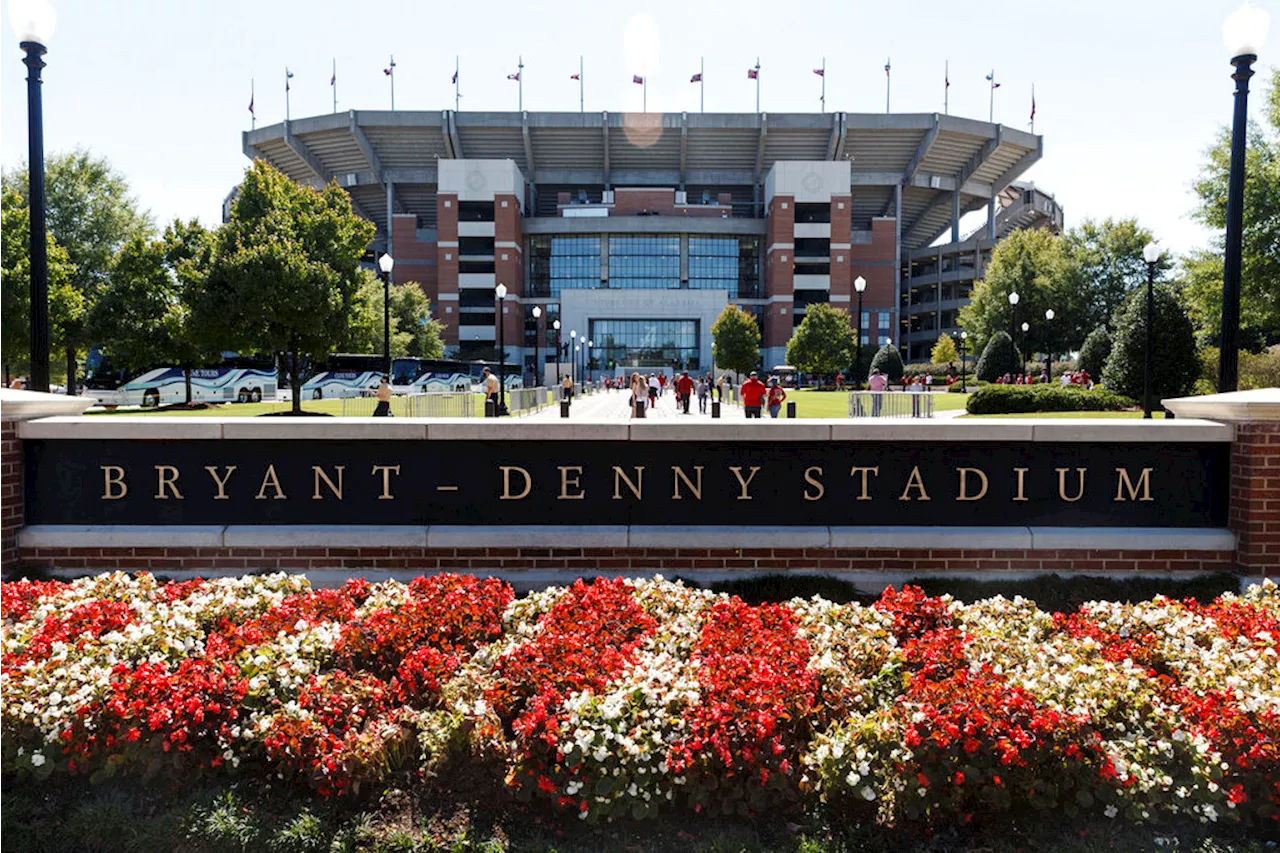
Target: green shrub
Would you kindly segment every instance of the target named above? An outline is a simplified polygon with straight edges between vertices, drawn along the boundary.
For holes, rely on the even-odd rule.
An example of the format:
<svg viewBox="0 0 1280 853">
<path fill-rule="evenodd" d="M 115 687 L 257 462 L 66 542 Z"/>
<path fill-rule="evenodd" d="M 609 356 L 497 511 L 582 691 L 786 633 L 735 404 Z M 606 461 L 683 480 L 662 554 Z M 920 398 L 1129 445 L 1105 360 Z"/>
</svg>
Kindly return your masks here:
<svg viewBox="0 0 1280 853">
<path fill-rule="evenodd" d="M 1156 402 L 1167 397 L 1185 396 L 1190 392 L 1200 371 L 1192 323 L 1174 294 L 1166 284 L 1157 284 L 1154 289 L 1154 325 L 1152 337 L 1152 393 Z M 1102 379 L 1107 388 L 1128 396 L 1139 398 L 1143 395 L 1144 358 L 1146 339 L 1146 288 L 1139 288 L 1127 297 L 1116 315 L 1113 347 L 1102 372 Z"/>
<path fill-rule="evenodd" d="M 1113 345 L 1111 335 L 1105 327 L 1098 327 L 1089 334 L 1084 341 L 1079 354 L 1079 367 L 1090 374 L 1095 381 L 1100 380 L 1107 359 L 1112 351 Z"/>
<path fill-rule="evenodd" d="M 1019 359 L 1010 336 L 1004 332 L 999 332 L 991 337 L 978 362 L 977 369 L 977 375 L 980 380 L 992 382 L 1006 373 L 1019 373 Z"/>
<path fill-rule="evenodd" d="M 882 374 L 887 375 L 891 383 L 900 383 L 904 370 L 904 366 L 900 355 L 896 347 L 891 344 L 886 344 L 877 351 L 871 363 L 871 370 L 879 369 Z"/>
<path fill-rule="evenodd" d="M 1119 411 L 1135 407 L 1135 401 L 1108 390 L 1099 388 L 1089 391 L 1077 386 L 1062 388 L 1052 384 L 1027 386 L 989 385 L 978 390 L 967 400 L 966 409 L 970 414 L 998 414 L 1066 411 Z"/>
</svg>

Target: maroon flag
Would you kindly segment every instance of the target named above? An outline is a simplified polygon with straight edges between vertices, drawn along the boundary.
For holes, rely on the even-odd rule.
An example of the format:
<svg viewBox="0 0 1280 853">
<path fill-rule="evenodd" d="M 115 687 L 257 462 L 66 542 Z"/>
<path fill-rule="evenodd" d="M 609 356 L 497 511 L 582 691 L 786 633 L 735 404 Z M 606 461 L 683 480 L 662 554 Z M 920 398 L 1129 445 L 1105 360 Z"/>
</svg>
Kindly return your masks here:
<svg viewBox="0 0 1280 853">
<path fill-rule="evenodd" d="M 457 84 L 458 80 L 458 73 L 456 70 L 452 76 L 451 83 L 453 84 Z"/>
<path fill-rule="evenodd" d="M 998 82 L 993 82 L 992 85 L 992 89 L 999 88 L 1002 84 Z"/>
<path fill-rule="evenodd" d="M 887 77 L 889 77 L 891 68 L 890 62 L 887 59 L 884 69 Z"/>
<path fill-rule="evenodd" d="M 753 68 L 747 69 L 747 75 L 748 79 L 758 79 L 758 70 Z"/>
<path fill-rule="evenodd" d="M 570 76 L 570 80 L 580 81 L 580 74 L 576 73 Z"/>
<path fill-rule="evenodd" d="M 633 83 L 639 85 L 644 85 L 645 79 L 641 76 L 637 75 L 633 75 Z"/>
<path fill-rule="evenodd" d="M 1030 121 L 1034 122 L 1036 111 L 1036 105 L 1034 92 L 1033 90 L 1031 101 Z"/>
<path fill-rule="evenodd" d="M 518 82 L 520 79 L 520 73 L 519 72 L 507 75 L 507 79 Z"/>
<path fill-rule="evenodd" d="M 251 92 L 251 99 L 248 106 L 248 110 L 252 115 L 256 115 L 254 105 L 254 96 Z"/>
<path fill-rule="evenodd" d="M 689 82 L 693 83 L 697 83 L 702 81 L 703 75 L 701 72 L 693 74 Z"/>
<path fill-rule="evenodd" d="M 336 72 L 334 72 L 331 77 L 330 85 L 332 86 L 336 85 Z"/>
<path fill-rule="evenodd" d="M 392 76 L 396 65 L 393 57 L 390 61 L 389 67 L 384 68 L 384 75 L 388 76 Z"/>
<path fill-rule="evenodd" d="M 825 77 L 825 68 L 819 68 L 817 69 L 813 69 L 814 74 L 821 77 Z"/>
</svg>

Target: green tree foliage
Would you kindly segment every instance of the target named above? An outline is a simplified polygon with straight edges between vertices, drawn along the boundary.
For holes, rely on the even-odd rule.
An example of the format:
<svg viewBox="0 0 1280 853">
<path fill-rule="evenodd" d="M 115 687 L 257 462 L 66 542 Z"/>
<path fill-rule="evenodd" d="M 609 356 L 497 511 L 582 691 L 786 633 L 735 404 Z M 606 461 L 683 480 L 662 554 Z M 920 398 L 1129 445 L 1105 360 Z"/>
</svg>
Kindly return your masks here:
<svg viewBox="0 0 1280 853">
<path fill-rule="evenodd" d="M 1029 322 L 1033 340 L 1045 322 L 1045 311 L 1051 308 L 1055 311 L 1054 334 L 1060 340 L 1080 341 L 1086 332 L 1081 329 L 1082 302 L 1076 292 L 1078 281 L 1076 267 L 1068 257 L 1062 239 L 1044 229 L 1027 229 L 1013 232 L 996 246 L 984 279 L 976 283 L 969 304 L 961 312 L 960 323 L 967 331 L 975 351 L 983 349 L 996 333 L 1011 331 L 1013 320 Z M 1019 302 L 1015 310 L 1007 299 L 1012 292 L 1018 292 Z"/>
<path fill-rule="evenodd" d="M 720 368 L 738 373 L 748 373 L 757 367 L 760 357 L 759 349 L 761 338 L 759 327 L 751 314 L 733 305 L 727 305 L 712 327 L 714 363 Z"/>
<path fill-rule="evenodd" d="M 1154 301 L 1152 345 L 1152 387 L 1155 400 L 1189 394 L 1198 376 L 1199 364 L 1196 352 L 1193 325 L 1170 286 L 1159 282 L 1154 289 Z M 1115 319 L 1114 343 L 1102 373 L 1103 384 L 1109 389 L 1125 396 L 1141 399 L 1143 393 L 1144 359 L 1146 340 L 1146 296 L 1143 288 L 1132 293 L 1123 304 Z"/>
<path fill-rule="evenodd" d="M 870 371 L 878 370 L 887 376 L 892 384 L 900 382 L 905 368 L 898 349 L 891 344 L 885 344 L 875 354 L 871 362 Z"/>
<path fill-rule="evenodd" d="M 353 212 L 349 197 L 334 182 L 319 191 L 296 184 L 264 162 L 258 160 L 247 171 L 229 221 L 218 232 L 205 285 L 195 303 L 202 317 L 217 318 L 215 332 L 232 348 L 249 352 L 283 352 L 292 391 L 294 413 L 301 413 L 301 374 L 304 356 L 316 359 L 351 342 L 360 286 L 365 280 L 358 264 L 376 229 Z"/>
<path fill-rule="evenodd" d="M 191 370 L 217 358 L 219 343 L 206 332 L 211 324 L 194 312 L 192 304 L 203 285 L 212 250 L 213 235 L 194 220 L 188 223 L 174 221 L 159 241 L 133 237 L 116 257 L 110 281 L 100 291 L 87 324 L 89 336 L 101 344 L 114 363 L 133 370 L 142 370 L 159 365 L 171 365 L 183 368 L 187 403 L 191 402 Z"/>
<path fill-rule="evenodd" d="M 1146 282 L 1147 266 L 1143 256 L 1143 248 L 1155 238 L 1151 232 L 1139 226 L 1135 219 L 1113 220 L 1109 218 L 1100 222 L 1089 219 L 1069 230 L 1062 237 L 1066 257 L 1078 282 L 1075 290 L 1080 306 L 1078 321 L 1085 329 L 1093 329 L 1108 324 L 1127 295 Z M 1168 271 L 1173 266 L 1171 257 L 1165 253 L 1158 262 L 1157 273 Z M 1067 338 L 1066 342 L 1071 348 L 1082 338 L 1076 336 Z"/>
<path fill-rule="evenodd" d="M 1101 377 L 1104 366 L 1112 350 L 1112 339 L 1110 334 L 1104 326 L 1100 326 L 1091 332 L 1085 340 L 1079 352 L 1078 365 L 1079 369 L 1088 373 L 1090 377 L 1096 380 Z"/>
<path fill-rule="evenodd" d="M 937 365 L 945 365 L 953 363 L 958 359 L 958 352 L 954 341 L 949 334 L 943 333 L 939 338 L 931 351 L 931 363 Z"/>
<path fill-rule="evenodd" d="M 74 269 L 69 282 L 82 296 L 85 310 L 64 326 L 60 347 L 67 363 L 69 392 L 74 392 L 74 377 L 79 355 L 93 342 L 87 338 L 87 312 L 108 280 L 114 258 L 129 240 L 136 236 L 150 237 L 154 230 L 149 214 L 138 207 L 123 176 L 104 158 L 96 157 L 81 148 L 68 153 L 47 157 L 45 165 L 45 202 L 48 231 L 64 249 Z M 24 166 L 3 175 L 3 187 L 18 192 L 25 207 L 29 199 L 28 169 Z"/>
<path fill-rule="evenodd" d="M 1265 97 L 1264 122 L 1250 124 L 1246 158 L 1240 303 L 1241 345 L 1255 350 L 1280 342 L 1280 199 L 1280 72 L 1273 72 Z M 1206 153 L 1206 161 L 1193 188 L 1200 201 L 1194 217 L 1217 233 L 1211 249 L 1192 252 L 1183 262 L 1183 294 L 1195 323 L 1209 342 L 1218 343 L 1221 325 L 1224 241 L 1230 156 L 1230 129 L 1225 127 L 1212 147 Z"/>
<path fill-rule="evenodd" d="M 979 381 L 994 382 L 1006 373 L 1015 374 L 1022 371 L 1021 362 L 1010 337 L 1006 332 L 1000 331 L 991 336 L 978 361 L 976 372 Z"/>
<path fill-rule="evenodd" d="M 787 361 L 801 372 L 822 375 L 835 373 L 846 368 L 854 357 L 857 340 L 852 327 L 852 319 L 847 310 L 834 308 L 824 302 L 809 305 L 804 318 L 787 345 L 786 353 Z"/>
<path fill-rule="evenodd" d="M 29 371 L 30 337 L 30 233 L 29 210 L 16 190 L 4 189 L 0 203 L 0 231 L 3 235 L 0 245 L 0 308 L 4 321 L 4 330 L 0 340 L 4 366 L 18 373 Z M 47 233 L 50 336 L 51 349 L 62 350 L 69 332 L 79 327 L 84 311 L 84 297 L 71 283 L 74 270 L 65 250 L 58 244 L 51 233 Z"/>
<path fill-rule="evenodd" d="M 444 350 L 442 337 L 443 325 L 431 317 L 429 300 L 417 282 L 409 282 L 390 286 L 391 356 L 398 357 L 442 358 Z M 362 271 L 364 278 L 357 295 L 357 306 L 353 313 L 352 344 L 350 348 L 352 352 L 381 353 L 383 348 L 383 303 L 385 290 L 383 282 L 369 271 Z"/>
</svg>

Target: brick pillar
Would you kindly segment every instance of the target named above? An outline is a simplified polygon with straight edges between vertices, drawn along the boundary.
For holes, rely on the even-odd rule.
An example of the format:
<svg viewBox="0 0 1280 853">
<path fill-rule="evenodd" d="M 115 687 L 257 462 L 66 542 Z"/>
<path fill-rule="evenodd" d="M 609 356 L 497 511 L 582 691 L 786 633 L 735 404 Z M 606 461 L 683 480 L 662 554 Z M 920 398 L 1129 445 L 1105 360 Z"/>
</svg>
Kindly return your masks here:
<svg viewBox="0 0 1280 853">
<path fill-rule="evenodd" d="M 1237 535 L 1237 565 L 1242 570 L 1272 575 L 1280 566 L 1280 422 L 1245 422 L 1236 424 L 1236 438 L 1231 452 L 1230 526 Z"/>
<path fill-rule="evenodd" d="M 435 309 L 445 326 L 442 336 L 445 346 L 456 346 L 459 342 L 459 275 L 458 196 L 454 194 L 437 194 L 437 297 L 440 306 Z"/>
<path fill-rule="evenodd" d="M 7 420 L 0 423 L 0 563 L 6 571 L 16 566 L 18 555 L 18 535 L 24 525 L 24 502 L 22 482 L 23 452 L 21 441 L 17 438 L 17 422 Z"/>
</svg>

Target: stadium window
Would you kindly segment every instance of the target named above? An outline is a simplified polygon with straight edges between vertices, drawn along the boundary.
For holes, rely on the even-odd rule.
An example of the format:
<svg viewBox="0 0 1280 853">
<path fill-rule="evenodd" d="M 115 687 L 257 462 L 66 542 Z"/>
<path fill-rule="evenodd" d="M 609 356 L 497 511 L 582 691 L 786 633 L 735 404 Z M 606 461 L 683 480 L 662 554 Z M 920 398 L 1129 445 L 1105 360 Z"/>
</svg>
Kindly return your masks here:
<svg viewBox="0 0 1280 853">
<path fill-rule="evenodd" d="M 460 201 L 458 209 L 458 222 L 493 222 L 495 217 L 495 206 L 493 201 Z"/>
<path fill-rule="evenodd" d="M 795 220 L 796 224 L 819 223 L 830 223 L 830 203 L 797 203 L 795 207 Z"/>
</svg>

